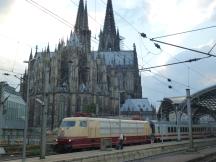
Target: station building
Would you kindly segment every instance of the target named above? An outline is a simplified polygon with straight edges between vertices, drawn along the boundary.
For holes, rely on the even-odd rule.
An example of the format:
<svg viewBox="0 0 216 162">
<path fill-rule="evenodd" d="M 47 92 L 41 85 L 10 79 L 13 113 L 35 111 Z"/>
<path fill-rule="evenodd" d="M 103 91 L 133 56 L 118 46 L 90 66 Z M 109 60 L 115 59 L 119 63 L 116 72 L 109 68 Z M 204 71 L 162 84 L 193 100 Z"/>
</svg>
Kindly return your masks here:
<svg viewBox="0 0 216 162">
<path fill-rule="evenodd" d="M 11 138 L 20 136 L 23 136 L 24 125 L 25 121 L 25 116 L 26 104 L 24 100 L 22 98 L 19 93 L 14 90 L 16 89 L 10 86 L 6 83 L 4 82 L 0 82 L 0 102 L 1 100 L 0 109 L 0 139 L 8 138 L 9 135 L 10 137 Z"/>
</svg>

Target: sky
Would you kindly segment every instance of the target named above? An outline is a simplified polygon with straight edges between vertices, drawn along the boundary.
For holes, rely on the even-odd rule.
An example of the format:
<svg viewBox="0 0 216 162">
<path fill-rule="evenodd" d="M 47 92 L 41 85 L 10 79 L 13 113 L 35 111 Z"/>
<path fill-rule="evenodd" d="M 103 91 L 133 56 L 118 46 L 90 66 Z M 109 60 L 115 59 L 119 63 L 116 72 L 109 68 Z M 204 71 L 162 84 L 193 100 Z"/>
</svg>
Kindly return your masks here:
<svg viewBox="0 0 216 162">
<path fill-rule="evenodd" d="M 140 68 L 187 60 L 197 57 L 205 57 L 205 55 L 199 54 L 169 46 L 160 44 L 161 50 L 157 49 L 149 39 L 159 36 L 216 25 L 216 0 L 126 0 L 113 0 L 113 6 L 114 10 L 116 27 L 119 28 L 120 35 L 125 38 L 122 43 L 122 49 L 129 50 L 133 49 L 133 43 L 136 44 Z M 46 47 L 48 43 L 53 51 L 60 39 L 66 40 L 70 33 L 75 22 L 79 0 L 33 0 L 37 3 L 48 9 L 67 21 L 67 25 L 58 21 L 49 15 L 45 13 L 30 3 L 29 0 L 1 0 L 0 3 L 0 62 L 0 81 L 8 81 L 14 88 L 18 84 L 19 80 L 13 76 L 15 74 L 19 76 L 28 66 L 22 62 L 28 60 L 31 49 L 34 53 L 36 45 L 38 45 L 39 51 Z M 185 95 L 185 89 L 189 87 L 193 93 L 216 83 L 216 61 L 214 56 L 194 63 L 171 66 L 160 68 L 140 72 L 142 77 L 143 97 L 148 97 L 152 104 L 157 105 L 164 97 L 179 96 Z M 216 42 L 216 28 L 158 39 L 162 41 L 203 51 L 208 53 Z M 106 0 L 87 0 L 89 17 L 89 25 L 92 32 L 92 37 L 97 39 L 92 42 L 92 50 L 97 50 L 99 30 L 103 28 L 106 6 Z M 140 33 L 146 33 L 148 38 L 141 38 Z M 7 76 L 1 75 L 8 70 L 11 76 Z M 211 52 L 215 55 L 216 48 Z M 170 84 L 172 88 L 167 88 Z M 169 78 L 171 82 L 166 81 Z"/>
</svg>

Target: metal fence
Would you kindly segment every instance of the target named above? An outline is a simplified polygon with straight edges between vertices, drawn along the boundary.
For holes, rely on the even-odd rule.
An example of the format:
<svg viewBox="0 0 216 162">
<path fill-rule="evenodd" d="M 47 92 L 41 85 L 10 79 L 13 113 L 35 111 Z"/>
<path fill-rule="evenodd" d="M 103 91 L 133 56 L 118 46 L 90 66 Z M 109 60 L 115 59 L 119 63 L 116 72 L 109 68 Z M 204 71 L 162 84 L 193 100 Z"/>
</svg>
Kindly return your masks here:
<svg viewBox="0 0 216 162">
<path fill-rule="evenodd" d="M 19 145 L 23 144 L 23 135 L 3 135 L 1 136 L 0 137 L 0 146 L 7 145 Z M 40 145 L 41 140 L 41 136 L 39 135 L 28 135 L 26 139 L 27 146 L 28 145 Z M 53 144 L 55 142 L 56 136 L 57 135 L 51 135 L 47 134 L 47 144 Z"/>
<path fill-rule="evenodd" d="M 0 136 L 0 145 L 19 145 L 23 144 L 23 136 L 13 135 L 3 135 L 5 136 Z M 26 143 L 29 145 L 39 145 L 40 143 L 40 136 L 36 135 L 34 136 L 28 136 L 26 140 Z"/>
</svg>

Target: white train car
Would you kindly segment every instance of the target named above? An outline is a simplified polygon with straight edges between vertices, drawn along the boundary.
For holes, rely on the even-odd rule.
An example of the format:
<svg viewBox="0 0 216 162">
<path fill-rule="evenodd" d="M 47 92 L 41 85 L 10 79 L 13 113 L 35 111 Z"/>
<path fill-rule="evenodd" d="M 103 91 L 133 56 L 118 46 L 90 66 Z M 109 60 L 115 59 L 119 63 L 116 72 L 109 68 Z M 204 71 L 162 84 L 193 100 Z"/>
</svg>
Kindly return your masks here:
<svg viewBox="0 0 216 162">
<path fill-rule="evenodd" d="M 188 139 L 189 137 L 189 131 L 188 124 L 186 123 L 182 123 L 178 125 L 176 123 L 164 121 L 161 122 L 157 121 L 153 121 L 151 125 L 153 125 L 152 127 L 152 131 L 154 134 L 156 141 L 162 140 L 163 139 L 164 141 L 169 140 L 177 140 L 178 138 L 178 131 L 179 133 L 180 139 Z M 202 138 L 216 136 L 216 125 L 214 124 L 195 124 L 192 126 L 192 130 L 193 138 Z"/>
</svg>

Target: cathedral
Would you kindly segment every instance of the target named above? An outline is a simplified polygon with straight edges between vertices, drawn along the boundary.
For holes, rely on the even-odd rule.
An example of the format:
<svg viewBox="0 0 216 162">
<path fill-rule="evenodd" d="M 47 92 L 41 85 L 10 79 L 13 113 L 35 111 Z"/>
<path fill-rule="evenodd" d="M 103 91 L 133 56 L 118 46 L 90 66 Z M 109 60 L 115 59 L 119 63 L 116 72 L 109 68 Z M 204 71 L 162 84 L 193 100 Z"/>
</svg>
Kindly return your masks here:
<svg viewBox="0 0 216 162">
<path fill-rule="evenodd" d="M 30 53 L 28 70 L 25 72 L 23 82 L 22 80 L 20 90 L 23 97 L 26 99 L 27 85 L 29 85 L 29 127 L 37 127 L 41 125 L 41 118 L 42 106 L 36 99 L 43 101 L 46 97 L 48 100 L 47 123 L 48 128 L 53 129 L 60 125 L 62 118 L 72 116 L 79 112 L 85 112 L 92 113 L 98 116 L 118 115 L 119 108 L 119 104 L 123 104 L 126 99 L 142 98 L 141 78 L 139 74 L 136 47 L 134 43 L 133 50 L 121 50 L 120 43 L 121 41 L 119 31 L 116 27 L 115 24 L 112 1 L 108 0 L 103 30 L 100 31 L 99 38 L 99 45 L 97 51 L 91 51 L 91 31 L 88 25 L 88 17 L 87 4 L 84 4 L 83 0 L 80 0 L 78 10 L 75 27 L 67 41 L 65 43 L 63 40 L 59 41 L 58 45 L 54 51 L 50 51 L 49 44 L 44 50 L 39 52 L 37 49 L 34 55 Z"/>
</svg>

